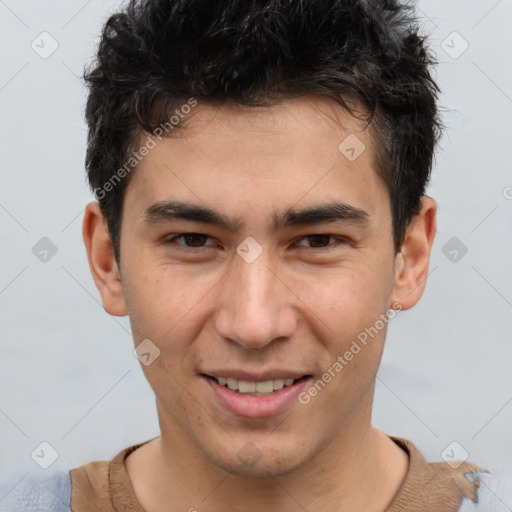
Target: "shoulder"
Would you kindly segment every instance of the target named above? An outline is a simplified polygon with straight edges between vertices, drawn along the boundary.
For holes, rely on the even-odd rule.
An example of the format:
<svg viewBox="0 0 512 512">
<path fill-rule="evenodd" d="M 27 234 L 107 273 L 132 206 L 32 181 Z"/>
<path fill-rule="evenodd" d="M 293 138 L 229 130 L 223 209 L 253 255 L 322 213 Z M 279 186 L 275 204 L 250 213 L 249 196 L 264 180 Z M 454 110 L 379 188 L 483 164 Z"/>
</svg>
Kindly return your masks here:
<svg viewBox="0 0 512 512">
<path fill-rule="evenodd" d="M 0 489 L 0 512 L 70 512 L 71 482 L 69 473 L 65 472 L 55 472 L 43 478 L 37 478 L 29 476 L 24 477 L 11 487 L 2 485 Z"/>
<path fill-rule="evenodd" d="M 408 474 L 394 505 L 390 510 L 427 510 L 461 512 L 512 512 L 512 474 L 499 474 L 491 472 L 471 462 L 453 459 L 453 453 L 447 462 L 427 462 L 412 442 L 399 438 L 391 438 L 408 452 L 410 461 Z"/>
<path fill-rule="evenodd" d="M 510 512 L 512 509 L 512 474 L 496 474 L 485 472 L 465 476 L 469 479 L 479 479 L 477 500 L 464 499 L 458 512 Z"/>
<path fill-rule="evenodd" d="M 89 511 L 91 502 L 102 512 L 109 512 L 117 510 L 141 510 L 137 501 L 126 469 L 125 460 L 130 454 L 148 441 L 123 449 L 111 461 L 95 461 L 83 465 L 70 471 L 73 492 L 71 502 L 73 510 Z"/>
</svg>

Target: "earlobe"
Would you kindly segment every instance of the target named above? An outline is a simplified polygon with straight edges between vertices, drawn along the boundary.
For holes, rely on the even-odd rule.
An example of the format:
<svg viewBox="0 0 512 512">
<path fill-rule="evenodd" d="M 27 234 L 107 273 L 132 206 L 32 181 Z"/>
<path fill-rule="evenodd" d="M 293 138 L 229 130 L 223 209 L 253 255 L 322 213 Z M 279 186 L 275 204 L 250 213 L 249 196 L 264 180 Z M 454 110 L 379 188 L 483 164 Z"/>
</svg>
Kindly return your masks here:
<svg viewBox="0 0 512 512">
<path fill-rule="evenodd" d="M 86 207 L 83 221 L 82 230 L 83 238 L 86 248 L 89 265 L 93 278 L 101 296 L 104 309 L 110 314 L 116 316 L 125 316 L 127 312 L 123 291 L 121 277 L 119 269 L 115 260 L 113 246 L 102 214 L 98 202 L 91 202 Z"/>
<path fill-rule="evenodd" d="M 391 299 L 392 308 L 405 310 L 414 306 L 420 299 L 425 289 L 428 272 L 431 251 L 436 231 L 436 221 L 437 203 L 432 198 L 426 196 L 422 197 L 422 206 L 420 212 L 412 220 L 407 230 L 407 234 L 400 252 L 395 259 L 395 280 L 393 293 Z M 398 303 L 401 307 L 397 308 Z"/>
</svg>

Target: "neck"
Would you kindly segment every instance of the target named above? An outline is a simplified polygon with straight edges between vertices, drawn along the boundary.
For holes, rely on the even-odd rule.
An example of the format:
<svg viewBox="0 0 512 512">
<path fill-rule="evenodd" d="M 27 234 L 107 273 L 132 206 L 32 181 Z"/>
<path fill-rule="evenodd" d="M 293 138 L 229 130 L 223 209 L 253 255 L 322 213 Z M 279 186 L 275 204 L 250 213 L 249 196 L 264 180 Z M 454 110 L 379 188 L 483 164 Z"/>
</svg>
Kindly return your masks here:
<svg viewBox="0 0 512 512">
<path fill-rule="evenodd" d="M 158 512 L 171 509 L 219 512 L 243 504 L 246 512 L 254 512 L 266 509 L 278 509 L 283 512 L 294 511 L 301 508 L 313 512 L 328 510 L 350 511 L 381 512 L 391 503 L 406 476 L 408 465 L 408 455 L 387 436 L 371 426 L 368 413 L 366 425 L 362 427 L 360 422 L 350 422 L 313 458 L 287 474 L 282 475 L 254 476 L 238 475 L 225 471 L 198 451 L 197 447 L 175 423 L 161 422 L 162 437 L 154 440 L 135 451 L 126 460 L 127 470 L 139 502 L 149 512 Z"/>
</svg>

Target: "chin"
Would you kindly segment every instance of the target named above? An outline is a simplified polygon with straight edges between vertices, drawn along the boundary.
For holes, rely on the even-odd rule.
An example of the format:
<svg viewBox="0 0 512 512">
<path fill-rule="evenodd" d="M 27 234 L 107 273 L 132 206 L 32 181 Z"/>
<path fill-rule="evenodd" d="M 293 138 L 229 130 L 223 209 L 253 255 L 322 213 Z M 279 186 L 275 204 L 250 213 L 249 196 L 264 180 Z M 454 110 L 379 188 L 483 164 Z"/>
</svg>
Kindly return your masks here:
<svg viewBox="0 0 512 512">
<path fill-rule="evenodd" d="M 310 446 L 309 453 L 303 453 L 298 449 L 306 444 L 297 440 L 297 444 L 289 443 L 285 445 L 279 440 L 272 441 L 268 439 L 259 441 L 233 442 L 221 453 L 203 447 L 203 454 L 214 464 L 222 469 L 235 475 L 259 478 L 277 477 L 291 473 L 307 460 L 314 457 Z M 235 445 L 241 448 L 233 449 Z"/>
</svg>

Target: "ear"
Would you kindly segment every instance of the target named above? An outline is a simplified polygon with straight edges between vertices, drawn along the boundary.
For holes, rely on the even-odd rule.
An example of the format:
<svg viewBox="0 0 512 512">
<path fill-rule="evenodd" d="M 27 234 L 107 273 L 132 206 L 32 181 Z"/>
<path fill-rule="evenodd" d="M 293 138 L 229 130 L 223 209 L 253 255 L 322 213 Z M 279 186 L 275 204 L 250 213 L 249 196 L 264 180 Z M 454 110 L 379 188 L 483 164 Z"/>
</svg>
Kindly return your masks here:
<svg viewBox="0 0 512 512">
<path fill-rule="evenodd" d="M 436 231 L 436 225 L 437 203 L 432 198 L 425 196 L 421 199 L 422 209 L 412 220 L 407 230 L 406 237 L 402 245 L 400 253 L 395 257 L 395 279 L 393 293 L 391 299 L 392 308 L 406 310 L 414 306 L 420 299 L 425 289 L 428 272 L 431 251 Z M 397 307 L 400 303 L 401 308 Z"/>
<path fill-rule="evenodd" d="M 111 241 L 105 222 L 98 203 L 94 202 L 87 204 L 84 216 L 82 230 L 83 238 L 86 248 L 89 265 L 93 278 L 101 296 L 104 309 L 110 314 L 116 316 L 123 316 L 127 314 L 126 304 L 124 299 L 121 278 L 119 269 L 115 260 L 113 247 Z"/>
</svg>

